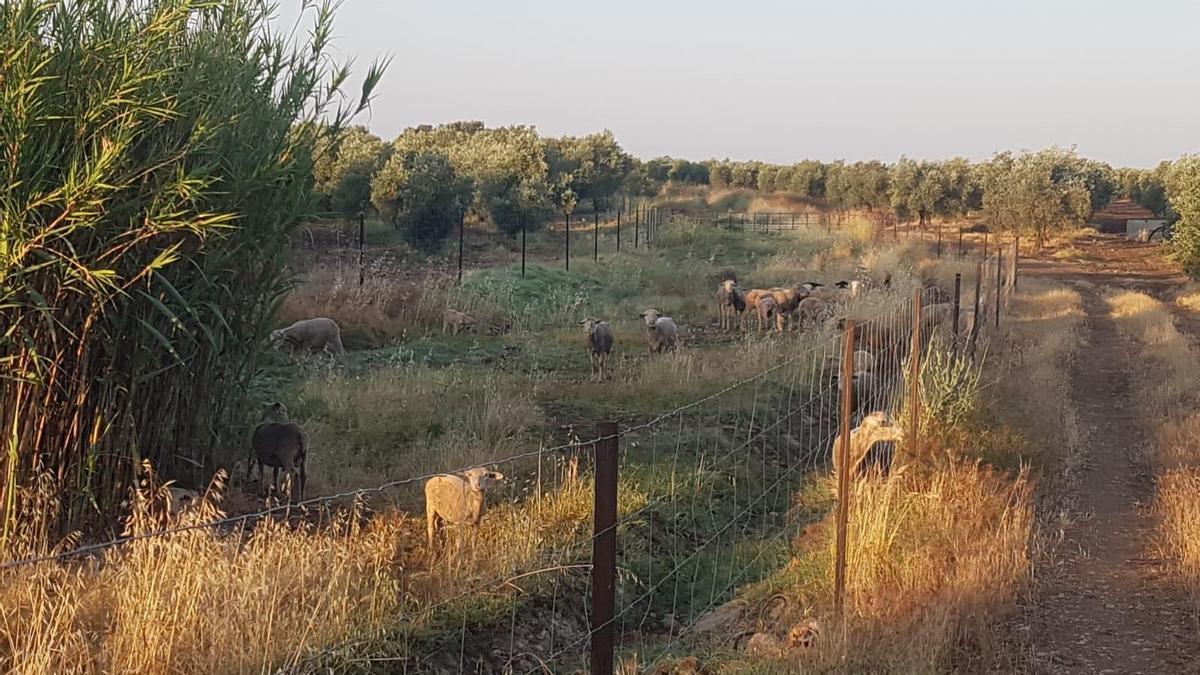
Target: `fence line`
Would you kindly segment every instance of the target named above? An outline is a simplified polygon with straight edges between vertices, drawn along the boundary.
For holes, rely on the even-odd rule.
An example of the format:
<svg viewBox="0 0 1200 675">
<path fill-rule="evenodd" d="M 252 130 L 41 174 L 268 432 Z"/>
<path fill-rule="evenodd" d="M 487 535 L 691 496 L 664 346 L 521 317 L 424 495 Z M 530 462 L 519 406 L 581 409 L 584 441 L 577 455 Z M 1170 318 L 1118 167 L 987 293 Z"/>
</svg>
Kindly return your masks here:
<svg viewBox="0 0 1200 675">
<path fill-rule="evenodd" d="M 611 672 L 617 656 L 643 651 L 642 636 L 660 636 L 650 667 L 669 657 L 673 648 L 702 630 L 701 620 L 741 585 L 769 569 L 768 560 L 802 520 L 790 502 L 802 479 L 822 469 L 837 451 L 838 543 L 834 605 L 842 607 L 847 553 L 854 544 L 843 531 L 859 467 L 869 460 L 885 471 L 904 454 L 906 461 L 927 461 L 919 452 L 922 352 L 943 348 L 954 358 L 975 357 L 977 344 L 997 328 L 1016 284 L 1018 261 L 1014 251 L 995 250 L 976 264 L 971 320 L 965 322 L 962 275 L 956 275 L 952 304 L 935 289 L 917 289 L 912 296 L 886 300 L 884 309 L 848 322 L 839 331 L 817 333 L 815 342 L 794 353 L 790 341 L 763 342 L 763 358 L 785 357 L 750 375 L 636 424 L 603 426 L 592 438 L 519 453 L 485 464 L 500 466 L 538 458 L 537 492 L 506 504 L 514 509 L 555 509 L 554 500 L 580 484 L 579 452 L 592 448 L 591 534 L 578 533 L 579 520 L 559 539 L 554 532 L 530 531 L 529 555 L 505 558 L 495 572 L 472 578 L 469 561 L 456 560 L 447 538 L 445 557 L 432 561 L 428 573 L 467 574 L 453 592 L 403 611 L 409 626 L 437 625 L 445 610 L 481 594 L 508 603 L 507 651 L 502 637 L 473 634 L 486 629 L 468 622 L 468 611 L 447 615 L 459 623 L 455 650 L 416 629 L 401 629 L 404 669 L 422 672 L 448 653 L 454 662 L 438 665 L 464 673 L 497 666 L 486 659 L 504 658 L 504 668 L 577 666 L 588 660 L 581 648 L 588 643 L 593 672 Z M 0 572 L 37 563 L 70 559 L 140 540 L 252 521 L 278 513 L 364 496 L 428 480 L 442 471 L 200 523 L 129 535 L 60 552 L 0 563 Z M 896 425 L 907 410 L 907 443 L 860 456 L 850 432 L 878 413 Z M 529 611 L 543 614 L 549 604 L 549 642 L 532 645 L 517 632 Z M 948 344 L 934 342 L 923 308 L 945 303 L 954 308 L 933 329 L 952 333 Z M 294 660 L 292 666 L 319 661 L 358 641 L 359 637 Z M 549 455 L 556 462 L 548 491 L 543 489 L 540 466 Z M 860 370 L 858 352 L 866 350 L 876 358 L 870 370 Z M 584 570 L 591 573 L 583 593 L 573 573 Z M 540 590 L 520 590 L 514 582 L 528 579 Z M 656 216 L 648 216 L 646 235 L 653 240 Z M 584 614 L 578 627 L 563 618 Z"/>
</svg>

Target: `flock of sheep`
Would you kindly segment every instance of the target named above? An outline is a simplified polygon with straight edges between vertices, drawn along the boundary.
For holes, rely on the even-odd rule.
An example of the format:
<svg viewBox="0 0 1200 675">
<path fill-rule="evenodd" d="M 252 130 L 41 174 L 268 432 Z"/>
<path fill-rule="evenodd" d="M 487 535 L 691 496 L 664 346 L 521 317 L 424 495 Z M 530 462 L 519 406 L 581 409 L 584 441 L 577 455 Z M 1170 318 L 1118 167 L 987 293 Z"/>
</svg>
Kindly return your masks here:
<svg viewBox="0 0 1200 675">
<path fill-rule="evenodd" d="M 838 281 L 831 286 L 811 281 L 787 287 L 741 289 L 733 272 L 726 271 L 715 293 L 720 328 L 745 330 L 751 317 L 756 317 L 758 331 L 773 329 L 783 333 L 791 322 L 798 330 L 825 322 L 866 290 L 872 282 L 869 275 L 861 274 L 859 279 Z M 247 481 L 256 465 L 261 486 L 264 466 L 273 468 L 274 489 L 279 492 L 279 473 L 282 468 L 289 498 L 304 500 L 306 439 L 300 427 L 287 419 L 287 411 L 280 402 L 268 405 L 252 436 L 253 458 L 247 470 Z M 435 475 L 426 482 L 424 490 L 428 541 L 431 548 L 442 523 L 478 526 L 486 510 L 485 492 L 505 480 L 503 474 L 478 467 L 456 474 Z M 899 365 L 905 340 L 896 327 L 866 321 L 856 332 L 852 372 L 856 398 L 862 401 L 872 396 L 881 368 Z M 271 334 L 271 343 L 344 354 L 339 327 L 331 318 L 314 318 L 298 321 Z M 851 470 L 858 473 L 872 446 L 879 442 L 894 442 L 903 439 L 904 430 L 885 413 L 877 410 L 862 417 L 860 424 L 851 432 Z M 591 378 L 604 379 L 616 340 L 610 323 L 588 316 L 581 321 L 591 364 Z M 680 328 L 674 319 L 650 308 L 640 314 L 646 345 L 651 355 L 677 349 Z M 952 306 L 944 302 L 941 288 L 927 281 L 922 320 L 924 334 L 929 334 L 949 316 Z M 442 332 L 455 335 L 474 328 L 477 320 L 463 312 L 448 308 L 443 310 Z M 889 273 L 882 283 L 886 290 L 892 282 Z M 838 389 L 844 386 L 838 371 Z"/>
</svg>

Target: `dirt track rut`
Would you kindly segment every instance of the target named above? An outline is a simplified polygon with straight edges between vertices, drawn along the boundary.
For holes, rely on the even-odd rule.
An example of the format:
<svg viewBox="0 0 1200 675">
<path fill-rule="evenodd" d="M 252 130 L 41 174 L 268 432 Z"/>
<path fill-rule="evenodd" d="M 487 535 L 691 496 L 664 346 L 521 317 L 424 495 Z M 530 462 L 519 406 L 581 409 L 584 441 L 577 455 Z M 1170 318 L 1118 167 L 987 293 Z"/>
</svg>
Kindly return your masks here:
<svg viewBox="0 0 1200 675">
<path fill-rule="evenodd" d="M 1200 651 L 1195 613 L 1187 596 L 1166 582 L 1164 561 L 1153 556 L 1154 521 L 1148 511 L 1154 483 L 1145 459 L 1145 447 L 1154 437 L 1136 413 L 1132 401 L 1135 383 L 1132 358 L 1136 345 L 1118 332 L 1099 284 L 1160 292 L 1179 283 L 1179 273 L 1139 247 L 1101 238 L 1085 243 L 1086 260 L 1078 264 L 1032 263 L 1031 270 L 1068 281 L 1088 281 L 1080 286 L 1086 313 L 1080 356 L 1072 366 L 1071 383 L 1083 436 L 1084 469 L 1064 502 L 1071 505 L 1072 519 L 1049 561 L 1042 564 L 1027 624 L 1034 673 L 1200 673 Z"/>
</svg>

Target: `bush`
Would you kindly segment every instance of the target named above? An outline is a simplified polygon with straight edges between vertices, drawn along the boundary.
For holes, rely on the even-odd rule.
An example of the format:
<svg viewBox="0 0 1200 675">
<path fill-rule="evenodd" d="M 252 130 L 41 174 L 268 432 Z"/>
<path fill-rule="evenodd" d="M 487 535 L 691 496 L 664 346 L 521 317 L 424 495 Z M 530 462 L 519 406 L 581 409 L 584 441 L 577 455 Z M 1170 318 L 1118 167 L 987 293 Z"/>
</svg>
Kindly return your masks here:
<svg viewBox="0 0 1200 675">
<path fill-rule="evenodd" d="M 5 54 L 0 89 L 0 164 L 5 170 L 5 197 L 0 202 L 0 370 L 0 412 L 9 450 L 0 465 L 0 549 L 23 512 L 39 511 L 39 505 L 21 501 L 44 472 L 62 498 L 59 525 L 75 525 L 85 515 L 110 510 L 124 495 L 142 458 L 167 475 L 197 481 L 231 459 L 215 449 L 241 446 L 246 398 L 277 303 L 289 286 L 283 259 L 287 237 L 312 205 L 312 149 L 366 105 L 330 111 L 346 73 L 332 69 L 325 53 L 333 16 L 328 6 L 315 11 L 315 25 L 306 44 L 268 30 L 273 5 L 200 0 L 147 0 L 135 3 L 78 0 L 4 3 L 0 8 L 0 53 Z M 364 102 L 381 73 L 373 65 L 364 88 Z M 330 125 L 315 122 L 331 111 Z"/>
</svg>

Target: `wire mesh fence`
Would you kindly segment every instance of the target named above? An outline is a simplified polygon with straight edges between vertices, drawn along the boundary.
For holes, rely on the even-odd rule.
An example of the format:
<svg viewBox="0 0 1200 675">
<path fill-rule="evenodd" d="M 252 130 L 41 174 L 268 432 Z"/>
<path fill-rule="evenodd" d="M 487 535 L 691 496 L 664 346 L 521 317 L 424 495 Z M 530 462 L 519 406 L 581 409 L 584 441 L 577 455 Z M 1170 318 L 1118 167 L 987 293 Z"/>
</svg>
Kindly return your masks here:
<svg viewBox="0 0 1200 675">
<path fill-rule="evenodd" d="M 949 288 L 935 285 L 815 292 L 823 304 L 818 321 L 793 321 L 791 330 L 777 338 L 747 337 L 740 370 L 752 374 L 682 402 L 664 395 L 663 411 L 629 415 L 620 422 L 582 422 L 564 438 L 546 438 L 539 448 L 487 463 L 487 472 L 503 475 L 503 484 L 471 483 L 471 467 L 408 478 L 292 504 L 274 504 L 255 512 L 139 531 L 113 540 L 0 563 L 0 579 L 28 566 L 97 560 L 104 551 L 209 529 L 232 541 L 243 541 L 267 519 L 327 528 L 338 517 L 336 508 L 380 492 L 401 493 L 400 503 L 426 516 L 399 530 L 394 617 L 370 630 L 386 633 L 385 648 L 358 635 L 351 641 L 295 654 L 286 666 L 300 671 L 344 659 L 388 661 L 396 672 L 571 672 L 590 665 L 592 672 L 612 672 L 615 661 L 631 659 L 648 670 L 715 630 L 714 612 L 747 584 L 760 580 L 787 558 L 787 544 L 801 527 L 828 514 L 796 499 L 807 488 L 832 493 L 838 529 L 833 606 L 841 608 L 847 557 L 855 545 L 846 535 L 846 515 L 856 480 L 906 464 L 937 461 L 921 452 L 922 417 L 938 406 L 931 364 L 974 363 L 998 329 L 1017 277 L 1016 246 L 994 249 Z M 458 491 L 429 492 L 431 478 L 454 475 Z M 686 351 L 660 357 L 676 367 L 688 368 Z M 776 629 L 803 616 L 778 616 Z M 955 387 L 953 372 L 939 385 Z"/>
</svg>

